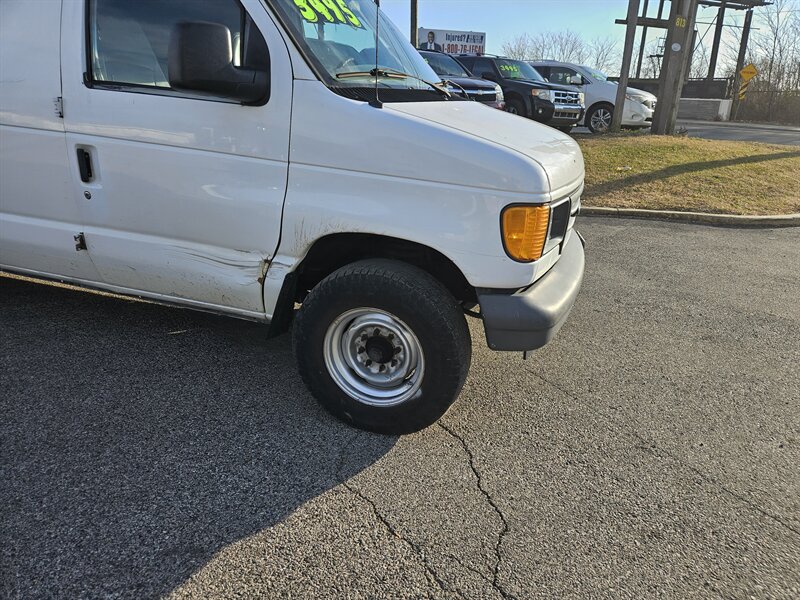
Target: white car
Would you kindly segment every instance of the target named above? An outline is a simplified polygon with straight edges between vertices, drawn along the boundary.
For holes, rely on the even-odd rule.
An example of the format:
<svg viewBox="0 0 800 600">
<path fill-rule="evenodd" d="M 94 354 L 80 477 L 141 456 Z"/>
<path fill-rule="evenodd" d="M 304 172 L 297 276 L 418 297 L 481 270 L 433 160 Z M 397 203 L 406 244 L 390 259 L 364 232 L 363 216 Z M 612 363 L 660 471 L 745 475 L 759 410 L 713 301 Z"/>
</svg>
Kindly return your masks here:
<svg viewBox="0 0 800 600">
<path fill-rule="evenodd" d="M 617 96 L 618 84 L 609 80 L 608 76 L 596 69 L 574 64 L 555 61 L 532 61 L 531 64 L 551 83 L 575 85 L 585 92 L 586 114 L 584 124 L 594 133 L 606 133 L 611 125 Z M 635 128 L 647 128 L 651 126 L 657 100 L 656 96 L 648 92 L 628 87 L 622 123 L 622 127 Z"/>
<path fill-rule="evenodd" d="M 470 366 L 472 347 L 466 314 L 481 319 L 490 349 L 529 352 L 548 343 L 564 323 L 580 289 L 584 268 L 583 240 L 574 228 L 584 184 L 584 163 L 578 144 L 557 130 L 454 96 L 391 22 L 381 16 L 380 63 L 376 69 L 376 5 L 371 1 L 240 0 L 139 2 L 125 0 L 1 0 L 0 19 L 0 269 L 267 323 L 265 338 L 293 329 L 293 345 L 301 378 L 326 409 L 349 424 L 381 433 L 414 432 L 438 420 L 458 396 Z"/>
</svg>

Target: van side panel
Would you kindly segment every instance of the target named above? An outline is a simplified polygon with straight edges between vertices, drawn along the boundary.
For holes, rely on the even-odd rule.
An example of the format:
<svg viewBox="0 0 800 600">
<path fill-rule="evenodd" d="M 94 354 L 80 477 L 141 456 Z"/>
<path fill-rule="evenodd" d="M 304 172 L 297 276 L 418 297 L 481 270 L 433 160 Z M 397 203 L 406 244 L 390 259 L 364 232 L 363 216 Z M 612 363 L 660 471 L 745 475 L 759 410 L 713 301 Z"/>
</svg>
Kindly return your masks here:
<svg viewBox="0 0 800 600">
<path fill-rule="evenodd" d="M 91 154 L 94 172 L 91 182 L 82 182 L 76 161 L 70 166 L 77 197 L 87 192 L 85 231 L 88 250 L 105 284 L 172 301 L 202 305 L 216 311 L 255 317 L 264 315 L 262 276 L 278 245 L 288 172 L 289 128 L 292 102 L 291 65 L 284 40 L 260 1 L 245 0 L 241 3 L 265 39 L 271 60 L 271 96 L 264 106 L 247 106 L 217 99 L 164 94 L 152 87 L 145 89 L 86 84 L 87 54 L 87 13 L 84 1 L 65 2 L 62 29 L 62 68 L 68 153 L 72 157 L 79 148 Z"/>
<path fill-rule="evenodd" d="M 34 2 L 27 0 L 1 0 L 0 5 L 0 264 L 5 268 L 73 278 L 95 279 L 98 275 L 87 253 L 76 251 L 73 236 L 80 232 L 80 211 L 73 195 L 66 150 L 63 120 L 57 112 L 56 99 L 61 96 L 59 51 L 61 7 L 60 1 Z"/>
</svg>

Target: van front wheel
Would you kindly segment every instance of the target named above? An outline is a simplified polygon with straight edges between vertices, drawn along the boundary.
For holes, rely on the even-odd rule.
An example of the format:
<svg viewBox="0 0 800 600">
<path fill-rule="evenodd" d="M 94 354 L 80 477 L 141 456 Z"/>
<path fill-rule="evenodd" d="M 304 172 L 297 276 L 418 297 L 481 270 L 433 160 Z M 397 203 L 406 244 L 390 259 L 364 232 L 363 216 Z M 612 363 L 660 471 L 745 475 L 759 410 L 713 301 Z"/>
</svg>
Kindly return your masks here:
<svg viewBox="0 0 800 600">
<path fill-rule="evenodd" d="M 469 331 L 461 308 L 449 292 L 427 272 L 402 262 L 387 260 L 366 260 L 343 267 L 319 283 L 305 299 L 294 324 L 293 345 L 301 377 L 315 398 L 333 415 L 354 426 L 379 433 L 402 434 L 414 432 L 433 424 L 444 414 L 460 393 L 471 362 L 471 343 Z"/>
</svg>

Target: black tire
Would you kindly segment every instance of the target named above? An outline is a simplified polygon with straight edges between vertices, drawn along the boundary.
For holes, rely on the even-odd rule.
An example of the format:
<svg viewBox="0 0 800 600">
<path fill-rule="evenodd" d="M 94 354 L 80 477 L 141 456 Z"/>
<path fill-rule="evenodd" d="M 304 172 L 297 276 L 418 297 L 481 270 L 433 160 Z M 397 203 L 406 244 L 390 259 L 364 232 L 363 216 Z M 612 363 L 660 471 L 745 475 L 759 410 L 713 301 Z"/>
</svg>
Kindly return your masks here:
<svg viewBox="0 0 800 600">
<path fill-rule="evenodd" d="M 604 134 L 609 132 L 614 111 L 614 107 L 609 104 L 601 104 L 591 108 L 586 117 L 586 125 L 593 134 Z M 600 122 L 606 123 L 606 120 L 608 124 L 605 128 L 600 126 Z M 603 118 L 599 118 L 602 114 Z"/>
<path fill-rule="evenodd" d="M 294 323 L 293 346 L 300 374 L 312 394 L 326 410 L 341 420 L 355 427 L 383 434 L 404 434 L 418 431 L 436 422 L 458 397 L 468 372 L 471 360 L 471 337 L 462 309 L 445 287 L 425 271 L 403 262 L 381 259 L 361 261 L 345 266 L 327 277 L 312 290 L 305 300 Z M 335 329 L 341 315 L 360 308 L 377 309 L 397 318 L 416 336 L 424 358 L 421 381 L 413 396 L 398 404 L 390 406 L 376 406 L 356 399 L 335 381 L 326 363 L 327 334 Z"/>
<path fill-rule="evenodd" d="M 573 126 L 558 126 L 556 129 L 566 134 L 570 134 L 573 129 Z"/>
<path fill-rule="evenodd" d="M 506 102 L 506 111 L 512 114 L 518 115 L 523 117 L 527 117 L 527 111 L 523 102 L 519 100 L 515 99 L 508 99 Z"/>
</svg>

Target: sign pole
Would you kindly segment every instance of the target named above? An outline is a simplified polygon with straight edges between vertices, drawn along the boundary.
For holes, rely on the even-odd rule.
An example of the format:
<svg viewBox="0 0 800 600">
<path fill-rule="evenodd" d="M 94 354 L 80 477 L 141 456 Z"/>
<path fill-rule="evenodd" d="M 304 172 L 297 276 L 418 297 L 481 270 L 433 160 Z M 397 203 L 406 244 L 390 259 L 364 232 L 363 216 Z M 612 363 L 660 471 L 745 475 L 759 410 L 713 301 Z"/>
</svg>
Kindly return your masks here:
<svg viewBox="0 0 800 600">
<path fill-rule="evenodd" d="M 738 87 L 741 83 L 742 79 L 740 74 L 744 67 L 748 48 L 753 16 L 753 10 L 751 9 L 746 12 L 739 52 L 736 71 L 732 93 L 734 105 L 734 122 L 738 117 L 740 101 L 738 95 Z"/>
<path fill-rule="evenodd" d="M 418 0 L 411 0 L 411 26 L 410 24 L 411 33 L 410 37 L 411 43 L 414 48 L 418 47 L 419 40 L 418 39 Z"/>
</svg>

